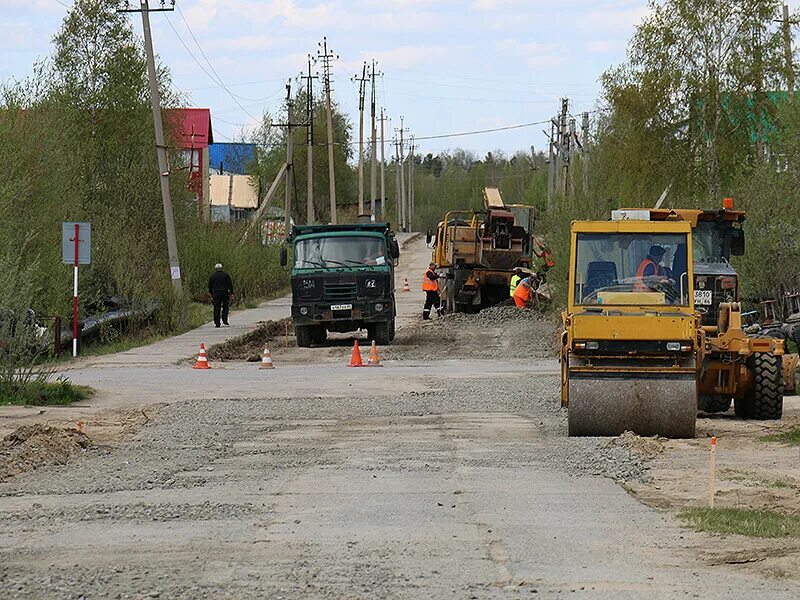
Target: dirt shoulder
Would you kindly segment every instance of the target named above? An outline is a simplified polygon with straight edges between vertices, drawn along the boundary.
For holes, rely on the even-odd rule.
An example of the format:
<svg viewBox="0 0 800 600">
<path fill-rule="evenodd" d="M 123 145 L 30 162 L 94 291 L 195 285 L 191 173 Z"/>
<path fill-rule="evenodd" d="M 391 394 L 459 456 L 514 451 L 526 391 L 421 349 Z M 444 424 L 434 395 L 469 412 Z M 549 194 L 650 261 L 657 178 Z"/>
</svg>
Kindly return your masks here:
<svg viewBox="0 0 800 600">
<path fill-rule="evenodd" d="M 710 440 L 713 435 L 717 437 L 717 469 L 715 507 L 777 512 L 788 515 L 800 515 L 800 447 L 765 441 L 764 436 L 800 427 L 800 397 L 792 396 L 785 399 L 783 420 L 776 422 L 738 420 L 732 412 L 716 415 L 701 415 L 697 424 L 697 437 L 689 440 L 660 440 L 655 442 L 663 448 L 649 457 L 649 480 L 628 482 L 627 487 L 634 497 L 649 506 L 674 512 L 687 508 L 709 506 Z M 696 540 L 693 549 L 704 563 L 711 565 L 734 563 L 765 576 L 800 580 L 800 538 L 763 538 L 713 534 Z"/>
</svg>

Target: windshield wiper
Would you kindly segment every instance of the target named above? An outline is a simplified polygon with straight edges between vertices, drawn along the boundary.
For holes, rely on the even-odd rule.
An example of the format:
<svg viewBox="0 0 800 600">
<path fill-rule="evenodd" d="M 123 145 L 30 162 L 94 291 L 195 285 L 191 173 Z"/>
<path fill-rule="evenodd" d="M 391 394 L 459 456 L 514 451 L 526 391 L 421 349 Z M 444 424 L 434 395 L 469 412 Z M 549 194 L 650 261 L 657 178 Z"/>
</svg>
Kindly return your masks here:
<svg viewBox="0 0 800 600">
<path fill-rule="evenodd" d="M 368 266 L 367 263 L 366 263 L 362 261 L 358 261 L 350 259 L 346 259 L 346 262 L 361 266 Z"/>
<path fill-rule="evenodd" d="M 336 260 L 330 259 L 322 259 L 327 263 L 333 263 L 340 266 L 347 268 L 349 266 L 348 265 L 342 262 Z"/>
</svg>

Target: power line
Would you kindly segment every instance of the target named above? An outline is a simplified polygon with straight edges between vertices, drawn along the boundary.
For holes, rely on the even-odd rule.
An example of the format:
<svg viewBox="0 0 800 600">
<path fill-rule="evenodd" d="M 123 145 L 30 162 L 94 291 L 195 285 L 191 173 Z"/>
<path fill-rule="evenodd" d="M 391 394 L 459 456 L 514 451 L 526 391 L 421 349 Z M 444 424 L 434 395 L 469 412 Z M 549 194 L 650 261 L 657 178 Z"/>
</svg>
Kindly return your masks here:
<svg viewBox="0 0 800 600">
<path fill-rule="evenodd" d="M 196 57 L 189 47 L 172 24 L 170 19 L 167 17 L 167 23 L 180 42 L 194 61 L 210 79 L 221 86 L 238 106 L 242 110 L 254 120 L 260 120 L 253 115 L 245 108 L 241 104 L 234 94 L 225 86 L 221 79 L 215 79 Z M 194 36 L 190 29 L 190 33 L 194 39 Z M 209 62 L 209 68 L 210 66 L 213 72 L 213 68 Z"/>
<path fill-rule="evenodd" d="M 274 79 L 250 81 L 246 82 L 230 83 L 226 84 L 228 88 L 233 87 L 237 87 L 267 83 L 281 82 L 285 82 L 285 78 L 280 78 L 278 79 Z M 216 89 L 222 87 L 218 84 L 211 86 L 203 86 L 195 88 L 189 88 L 182 91 L 199 91 L 212 89 Z M 284 92 L 282 88 L 278 93 Z"/>
</svg>

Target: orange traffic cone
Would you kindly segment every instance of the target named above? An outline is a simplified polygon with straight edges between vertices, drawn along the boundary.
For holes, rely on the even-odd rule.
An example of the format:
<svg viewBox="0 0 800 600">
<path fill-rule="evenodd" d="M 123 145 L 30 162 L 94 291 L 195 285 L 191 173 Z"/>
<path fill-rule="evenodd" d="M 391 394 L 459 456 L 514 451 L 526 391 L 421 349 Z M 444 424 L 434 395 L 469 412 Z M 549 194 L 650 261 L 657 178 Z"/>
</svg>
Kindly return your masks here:
<svg viewBox="0 0 800 600">
<path fill-rule="evenodd" d="M 408 278 L 405 278 L 403 287 L 402 292 L 406 293 L 411 291 L 410 288 L 408 280 Z"/>
<path fill-rule="evenodd" d="M 349 367 L 363 367 L 368 366 L 363 363 L 359 345 L 357 340 L 355 340 L 350 362 Z"/>
<path fill-rule="evenodd" d="M 200 343 L 200 350 L 195 363 L 192 369 L 209 369 L 211 368 L 209 364 L 208 359 L 205 348 L 204 343 Z"/>
<path fill-rule="evenodd" d="M 384 366 L 380 363 L 380 360 L 378 356 L 376 343 L 373 339 L 371 346 L 370 353 L 367 365 L 373 367 L 380 367 Z"/>
<path fill-rule="evenodd" d="M 266 344 L 262 356 L 262 361 L 259 369 L 275 369 L 273 362 L 270 351 Z"/>
</svg>

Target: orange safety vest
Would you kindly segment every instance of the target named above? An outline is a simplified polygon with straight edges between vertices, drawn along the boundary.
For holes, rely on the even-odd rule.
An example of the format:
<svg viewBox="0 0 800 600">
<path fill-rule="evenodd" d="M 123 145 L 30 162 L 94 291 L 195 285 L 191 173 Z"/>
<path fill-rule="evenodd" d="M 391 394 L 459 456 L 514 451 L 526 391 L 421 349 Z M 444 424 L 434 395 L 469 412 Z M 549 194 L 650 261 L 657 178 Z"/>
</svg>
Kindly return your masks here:
<svg viewBox="0 0 800 600">
<path fill-rule="evenodd" d="M 530 300 L 531 296 L 531 288 L 527 285 L 520 282 L 517 287 L 514 293 L 513 297 L 520 300 L 524 303 L 526 303 Z"/>
<path fill-rule="evenodd" d="M 643 283 L 644 277 L 645 277 L 644 273 L 648 266 L 653 265 L 654 269 L 654 275 L 659 275 L 659 266 L 652 260 L 646 257 L 640 264 L 636 275 L 637 281 L 635 282 L 633 287 L 634 291 L 648 291 L 650 288 Z"/>
<path fill-rule="evenodd" d="M 431 271 L 427 270 L 423 276 L 422 289 L 424 291 L 438 291 L 438 283 L 434 280 L 429 278 L 428 275 Z"/>
</svg>

